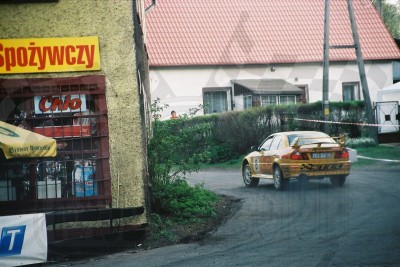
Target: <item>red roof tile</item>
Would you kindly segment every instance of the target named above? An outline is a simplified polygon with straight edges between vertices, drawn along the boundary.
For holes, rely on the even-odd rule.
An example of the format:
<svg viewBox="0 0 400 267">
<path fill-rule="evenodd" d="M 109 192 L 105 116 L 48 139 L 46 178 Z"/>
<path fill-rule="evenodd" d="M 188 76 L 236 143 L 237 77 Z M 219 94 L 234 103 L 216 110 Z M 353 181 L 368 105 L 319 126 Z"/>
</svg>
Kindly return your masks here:
<svg viewBox="0 0 400 267">
<path fill-rule="evenodd" d="M 147 28 L 148 48 L 151 66 L 213 65 L 259 64 L 305 62 L 321 62 L 323 58 L 324 18 L 324 0 L 281 0 L 277 1 L 257 0 L 248 1 L 238 0 L 160 0 L 146 17 Z M 400 59 L 400 51 L 379 16 L 373 5 L 362 5 L 370 1 L 353 1 L 364 60 Z M 337 45 L 353 44 L 346 0 L 332 0 L 330 14 L 330 45 Z M 355 49 L 330 49 L 330 61 L 355 60 Z"/>
</svg>

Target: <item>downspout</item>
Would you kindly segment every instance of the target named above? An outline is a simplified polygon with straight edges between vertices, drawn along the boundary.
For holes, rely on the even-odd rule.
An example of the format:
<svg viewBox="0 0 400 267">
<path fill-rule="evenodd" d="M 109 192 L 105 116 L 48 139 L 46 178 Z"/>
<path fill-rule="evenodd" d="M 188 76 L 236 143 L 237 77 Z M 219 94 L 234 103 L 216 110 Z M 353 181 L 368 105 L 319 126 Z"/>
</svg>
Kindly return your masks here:
<svg viewBox="0 0 400 267">
<path fill-rule="evenodd" d="M 147 13 L 151 11 L 151 9 L 152 9 L 156 6 L 157 0 L 152 0 L 151 6 L 150 4 L 146 9 L 145 7 L 145 13 Z"/>
<path fill-rule="evenodd" d="M 382 0 L 377 0 L 376 4 L 377 10 L 382 19 L 383 19 L 382 14 L 383 16 L 382 11 Z"/>
</svg>

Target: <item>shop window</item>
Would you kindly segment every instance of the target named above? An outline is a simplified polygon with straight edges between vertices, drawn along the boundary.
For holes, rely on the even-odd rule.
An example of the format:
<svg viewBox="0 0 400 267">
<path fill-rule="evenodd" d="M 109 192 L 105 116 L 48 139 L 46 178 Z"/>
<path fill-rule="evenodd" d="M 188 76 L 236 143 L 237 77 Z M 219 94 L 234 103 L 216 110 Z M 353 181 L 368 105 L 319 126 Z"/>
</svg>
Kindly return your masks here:
<svg viewBox="0 0 400 267">
<path fill-rule="evenodd" d="M 85 76 L 83 77 L 44 79 L 0 79 L 0 120 L 22 127 L 34 132 L 56 139 L 57 143 L 57 158 L 11 159 L 7 160 L 0 149 L 0 215 L 41 210 L 46 211 L 50 210 L 70 208 L 107 207 L 111 201 L 110 184 L 109 153 L 107 112 L 105 96 L 105 76 Z"/>
</svg>

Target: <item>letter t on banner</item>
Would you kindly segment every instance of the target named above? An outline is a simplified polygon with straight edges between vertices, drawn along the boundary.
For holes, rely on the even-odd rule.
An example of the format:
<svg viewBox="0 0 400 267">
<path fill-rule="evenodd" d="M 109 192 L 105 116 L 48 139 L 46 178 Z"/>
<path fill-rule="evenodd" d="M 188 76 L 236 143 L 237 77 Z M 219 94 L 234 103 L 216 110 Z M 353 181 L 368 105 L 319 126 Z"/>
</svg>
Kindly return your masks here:
<svg viewBox="0 0 400 267">
<path fill-rule="evenodd" d="M 41 213 L 39 214 L 33 214 L 9 216 L 0 217 L 0 266 L 17 266 L 47 262 L 47 232 L 46 227 L 45 214 Z"/>
</svg>

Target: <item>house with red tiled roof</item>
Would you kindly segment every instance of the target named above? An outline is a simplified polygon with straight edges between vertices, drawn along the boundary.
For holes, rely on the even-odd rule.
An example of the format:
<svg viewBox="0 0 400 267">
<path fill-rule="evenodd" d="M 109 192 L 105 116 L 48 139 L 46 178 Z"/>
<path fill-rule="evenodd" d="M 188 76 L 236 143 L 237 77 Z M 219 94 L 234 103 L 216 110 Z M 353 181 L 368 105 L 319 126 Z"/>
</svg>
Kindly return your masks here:
<svg viewBox="0 0 400 267">
<path fill-rule="evenodd" d="M 178 114 L 188 113 L 189 109 L 200 104 L 204 105 L 204 114 L 242 109 L 255 106 L 284 103 L 314 102 L 322 99 L 324 20 L 325 0 L 281 0 L 277 1 L 255 0 L 251 1 L 235 0 L 160 0 L 146 16 L 151 88 L 153 99 L 160 98 L 162 103 L 169 104 L 170 108 L 162 117 L 167 118 L 171 109 L 176 110 Z M 393 61 L 400 61 L 400 51 L 383 22 L 374 6 L 367 1 L 353 1 L 355 15 L 371 98 L 374 102 L 378 92 L 383 88 L 393 84 Z M 330 49 L 329 55 L 330 63 L 329 101 L 338 101 L 359 100 L 363 99 L 356 57 L 354 49 Z M 346 0 L 332 0 L 330 10 L 330 46 L 354 45 Z"/>
</svg>

